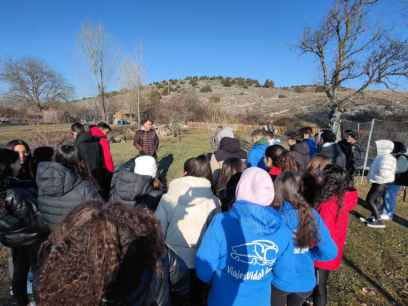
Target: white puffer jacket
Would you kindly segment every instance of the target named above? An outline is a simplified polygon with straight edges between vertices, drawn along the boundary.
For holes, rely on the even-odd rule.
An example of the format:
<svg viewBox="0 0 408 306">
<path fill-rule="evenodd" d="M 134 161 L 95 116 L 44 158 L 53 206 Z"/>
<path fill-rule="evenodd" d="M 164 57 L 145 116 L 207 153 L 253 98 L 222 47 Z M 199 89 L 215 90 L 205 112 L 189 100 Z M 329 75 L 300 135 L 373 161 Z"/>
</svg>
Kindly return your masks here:
<svg viewBox="0 0 408 306">
<path fill-rule="evenodd" d="M 169 185 L 168 193 L 163 196 L 155 213 L 155 215 L 160 222 L 164 235 L 166 244 L 170 248 L 185 262 L 189 269 L 195 268 L 195 260 L 196 252 L 201 236 L 215 213 L 221 210 L 219 199 L 212 193 L 211 184 L 207 179 L 203 178 L 186 176 L 173 180 Z"/>
<path fill-rule="evenodd" d="M 396 167 L 397 162 L 395 157 L 391 154 L 394 148 L 394 143 L 389 140 L 376 140 L 377 156 L 373 162 L 371 166 L 368 178 L 371 183 L 382 184 L 392 183 L 395 179 Z"/>
</svg>

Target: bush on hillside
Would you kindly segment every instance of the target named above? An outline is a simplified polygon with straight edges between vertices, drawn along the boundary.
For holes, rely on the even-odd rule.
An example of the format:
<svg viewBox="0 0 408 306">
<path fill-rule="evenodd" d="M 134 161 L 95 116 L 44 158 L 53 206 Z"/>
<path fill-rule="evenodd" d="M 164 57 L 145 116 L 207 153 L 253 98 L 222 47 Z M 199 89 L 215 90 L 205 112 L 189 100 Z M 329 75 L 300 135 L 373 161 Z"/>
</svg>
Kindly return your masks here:
<svg viewBox="0 0 408 306">
<path fill-rule="evenodd" d="M 210 85 L 207 85 L 203 86 L 200 90 L 200 92 L 205 93 L 212 92 L 212 89 Z"/>
<path fill-rule="evenodd" d="M 217 104 L 221 102 L 221 97 L 219 96 L 211 96 L 209 99 L 209 103 L 212 104 Z"/>
</svg>

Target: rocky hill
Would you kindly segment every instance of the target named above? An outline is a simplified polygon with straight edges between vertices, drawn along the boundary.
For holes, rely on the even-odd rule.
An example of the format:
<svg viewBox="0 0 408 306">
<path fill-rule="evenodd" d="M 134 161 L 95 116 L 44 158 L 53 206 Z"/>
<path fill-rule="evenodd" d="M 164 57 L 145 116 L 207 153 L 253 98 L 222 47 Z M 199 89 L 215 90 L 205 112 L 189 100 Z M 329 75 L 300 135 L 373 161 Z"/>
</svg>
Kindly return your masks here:
<svg viewBox="0 0 408 306">
<path fill-rule="evenodd" d="M 273 87 L 273 81 L 265 82 L 265 86 L 261 86 L 256 80 L 240 78 L 208 77 L 188 77 L 182 80 L 171 80 L 153 83 L 144 87 L 141 97 L 143 111 L 151 110 L 154 105 L 162 119 L 170 116 L 171 112 L 179 114 L 187 111 L 188 105 L 195 104 L 191 112 L 201 113 L 206 112 L 211 113 L 203 120 L 212 121 L 257 121 L 261 122 L 270 121 L 283 125 L 296 121 L 312 123 L 323 125 L 327 123 L 328 113 L 326 105 L 327 99 L 321 87 L 312 85 L 298 86 L 279 88 Z M 369 90 L 354 99 L 346 108 L 345 118 L 363 121 L 367 121 L 372 118 L 396 120 L 408 120 L 408 92 L 397 92 L 381 90 Z M 121 91 L 108 93 L 111 114 L 118 111 L 135 112 L 136 92 Z M 95 112 L 95 98 L 87 98 L 77 102 L 74 107 L 80 109 L 80 116 L 87 112 Z M 200 114 L 184 115 L 183 119 L 200 120 Z M 351 89 L 343 88 L 339 94 L 346 95 L 350 93 Z M 74 108 L 70 106 L 70 112 L 74 112 Z"/>
</svg>

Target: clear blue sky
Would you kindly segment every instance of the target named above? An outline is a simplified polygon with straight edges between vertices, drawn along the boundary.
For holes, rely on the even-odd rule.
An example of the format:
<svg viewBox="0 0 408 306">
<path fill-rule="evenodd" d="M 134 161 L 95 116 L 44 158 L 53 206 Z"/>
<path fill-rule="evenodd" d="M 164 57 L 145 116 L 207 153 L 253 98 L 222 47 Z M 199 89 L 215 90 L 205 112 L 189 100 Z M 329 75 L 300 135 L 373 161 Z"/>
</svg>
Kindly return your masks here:
<svg viewBox="0 0 408 306">
<path fill-rule="evenodd" d="M 267 78 L 273 79 L 278 86 L 313 83 L 320 79 L 315 64 L 311 58 L 301 57 L 294 47 L 301 36 L 304 27 L 318 24 L 332 2 L 331 0 L 267 0 L 191 1 L 105 0 L 3 0 L 0 6 L 0 57 L 12 57 L 17 58 L 28 56 L 41 58 L 65 77 L 75 87 L 77 96 L 95 95 L 95 86 L 90 75 L 80 58 L 78 50 L 77 35 L 83 22 L 101 22 L 124 52 L 131 52 L 139 42 L 144 45 L 144 62 L 147 72 L 147 82 L 173 78 L 180 78 L 190 75 L 215 75 L 251 77 L 262 81 Z M 399 0 L 383 0 L 372 15 L 380 22 L 401 31 L 407 28 L 406 24 L 402 25 Z M 115 76 L 109 89 L 115 89 L 118 82 Z"/>
</svg>

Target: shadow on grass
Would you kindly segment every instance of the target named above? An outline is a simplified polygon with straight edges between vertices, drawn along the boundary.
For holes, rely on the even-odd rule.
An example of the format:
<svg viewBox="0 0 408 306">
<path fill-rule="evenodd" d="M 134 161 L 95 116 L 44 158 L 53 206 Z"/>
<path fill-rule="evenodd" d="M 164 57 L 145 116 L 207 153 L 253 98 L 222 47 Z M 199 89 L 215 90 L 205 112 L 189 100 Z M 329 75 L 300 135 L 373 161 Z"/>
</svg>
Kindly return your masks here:
<svg viewBox="0 0 408 306">
<path fill-rule="evenodd" d="M 393 219 L 392 221 L 404 227 L 407 227 L 408 229 L 408 220 L 407 220 L 396 214 L 394 214 Z M 358 204 L 364 208 L 371 211 L 370 207 L 369 206 L 365 200 L 360 198 Z M 353 210 L 352 215 L 358 218 L 363 217 L 364 217 L 363 215 Z"/>
<path fill-rule="evenodd" d="M 402 305 L 385 289 L 375 280 L 373 279 L 362 271 L 353 261 L 346 257 L 343 257 L 343 262 L 352 269 L 360 276 L 378 291 L 390 304 L 395 305 Z"/>
</svg>

